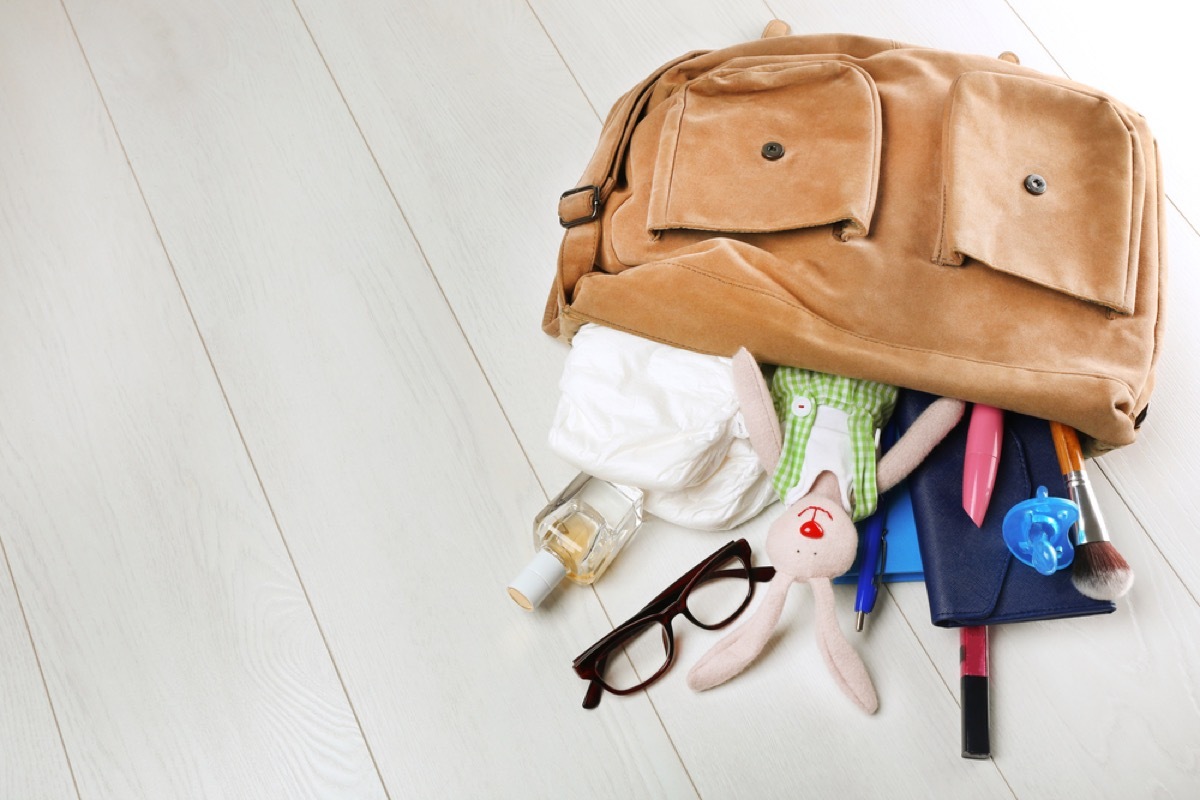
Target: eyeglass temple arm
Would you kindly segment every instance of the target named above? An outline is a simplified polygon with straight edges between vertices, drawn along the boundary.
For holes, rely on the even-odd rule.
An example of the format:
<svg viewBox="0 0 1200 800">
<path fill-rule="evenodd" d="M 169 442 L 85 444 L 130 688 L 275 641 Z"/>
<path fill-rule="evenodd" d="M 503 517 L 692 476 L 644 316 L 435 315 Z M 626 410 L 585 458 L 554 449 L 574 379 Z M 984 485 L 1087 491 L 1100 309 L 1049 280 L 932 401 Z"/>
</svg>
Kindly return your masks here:
<svg viewBox="0 0 1200 800">
<path fill-rule="evenodd" d="M 593 709 L 598 706 L 604 692 L 603 686 L 600 680 L 596 678 L 592 678 L 589 682 L 582 706 L 585 709 Z M 601 657 L 598 661 L 596 667 L 598 674 L 603 672 L 606 660 L 606 657 Z"/>
<path fill-rule="evenodd" d="M 776 572 L 774 566 L 764 566 L 752 567 L 750 571 L 750 579 L 754 582 L 761 583 L 768 582 L 774 578 Z M 727 569 L 712 573 L 712 577 L 739 577 L 743 570 L 737 569 Z"/>
<path fill-rule="evenodd" d="M 711 558 L 695 567 L 648 603 L 644 608 L 629 619 L 634 619 L 661 611 L 670 606 L 681 591 L 701 572 L 712 562 Z M 750 581 L 759 583 L 771 581 L 775 574 L 775 569 L 771 566 L 760 566 L 750 568 Z M 711 577 L 736 577 L 744 572 L 740 569 L 725 569 L 711 573 Z"/>
</svg>

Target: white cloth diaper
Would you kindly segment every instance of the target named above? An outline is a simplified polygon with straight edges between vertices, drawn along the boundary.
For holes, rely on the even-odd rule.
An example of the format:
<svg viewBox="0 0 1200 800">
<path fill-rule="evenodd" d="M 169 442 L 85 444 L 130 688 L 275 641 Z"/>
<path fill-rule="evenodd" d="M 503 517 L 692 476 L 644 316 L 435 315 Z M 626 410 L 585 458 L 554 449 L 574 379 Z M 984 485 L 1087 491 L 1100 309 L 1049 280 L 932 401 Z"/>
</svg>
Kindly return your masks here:
<svg viewBox="0 0 1200 800">
<path fill-rule="evenodd" d="M 728 529 L 759 512 L 770 500 L 762 501 L 761 483 L 768 480 L 750 449 L 733 389 L 731 359 L 688 351 L 590 323 L 576 333 L 559 385 L 561 396 L 549 436 L 550 448 L 567 462 L 594 476 L 646 490 L 646 511 L 669 521 L 695 528 Z"/>
</svg>

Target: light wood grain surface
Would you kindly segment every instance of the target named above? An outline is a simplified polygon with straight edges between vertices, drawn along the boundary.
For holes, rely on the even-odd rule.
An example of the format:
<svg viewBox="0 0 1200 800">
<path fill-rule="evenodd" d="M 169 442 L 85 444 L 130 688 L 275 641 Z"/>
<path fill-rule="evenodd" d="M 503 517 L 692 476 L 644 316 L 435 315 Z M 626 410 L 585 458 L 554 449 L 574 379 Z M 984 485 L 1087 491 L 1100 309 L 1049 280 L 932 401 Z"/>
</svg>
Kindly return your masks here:
<svg viewBox="0 0 1200 800">
<path fill-rule="evenodd" d="M 1200 442 L 1191 405 L 1200 392 L 1200 304 L 1196 108 L 1181 95 L 1192 74 L 1186 27 L 1166 0 L 1129 4 L 916 1 L 825 4 L 798 0 L 391 2 L 380 0 L 10 0 L 0 5 L 0 769 L 3 798 L 748 797 L 1200 797 L 1200 506 L 1190 473 Z M 855 644 L 873 673 L 882 702 L 876 717 L 859 714 L 833 686 L 814 642 L 810 597 L 796 588 L 776 637 L 758 664 L 725 687 L 697 696 L 683 675 L 717 635 L 680 623 L 676 669 L 648 691 L 585 710 L 570 659 L 732 534 L 699 533 L 651 520 L 594 590 L 565 586 L 534 615 L 518 611 L 502 588 L 529 557 L 531 517 L 573 473 L 545 444 L 566 349 L 538 329 L 560 237 L 556 196 L 577 182 L 611 102 L 659 64 L 684 52 L 752 39 L 777 15 L 799 32 L 851 32 L 988 55 L 1011 49 L 1029 66 L 1097 85 L 1145 113 L 1163 148 L 1169 199 L 1170 329 L 1148 423 L 1136 445 L 1101 458 L 1092 473 L 1117 545 L 1138 571 L 1133 591 L 1110 617 L 1009 626 L 993 631 L 993 760 L 960 759 L 957 635 L 931 626 L 923 586 L 893 585 Z M 772 510 L 738 530 L 760 551 Z M 852 589 L 837 588 L 839 607 L 852 607 Z"/>
</svg>

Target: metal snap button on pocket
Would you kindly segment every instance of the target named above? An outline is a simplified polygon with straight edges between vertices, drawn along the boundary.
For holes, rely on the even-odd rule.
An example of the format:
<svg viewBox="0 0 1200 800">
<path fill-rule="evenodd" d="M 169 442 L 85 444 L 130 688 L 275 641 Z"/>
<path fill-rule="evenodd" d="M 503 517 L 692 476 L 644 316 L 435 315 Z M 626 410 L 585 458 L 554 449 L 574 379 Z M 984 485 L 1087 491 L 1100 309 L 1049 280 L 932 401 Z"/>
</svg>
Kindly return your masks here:
<svg viewBox="0 0 1200 800">
<path fill-rule="evenodd" d="M 1029 174 L 1024 180 L 1024 186 L 1027 191 L 1032 194 L 1037 195 L 1043 194 L 1047 188 L 1047 182 L 1042 176 L 1035 174 Z"/>
<path fill-rule="evenodd" d="M 785 152 L 783 145 L 777 142 L 769 142 L 763 145 L 761 152 L 762 156 L 769 160 L 776 160 L 782 157 Z"/>
</svg>

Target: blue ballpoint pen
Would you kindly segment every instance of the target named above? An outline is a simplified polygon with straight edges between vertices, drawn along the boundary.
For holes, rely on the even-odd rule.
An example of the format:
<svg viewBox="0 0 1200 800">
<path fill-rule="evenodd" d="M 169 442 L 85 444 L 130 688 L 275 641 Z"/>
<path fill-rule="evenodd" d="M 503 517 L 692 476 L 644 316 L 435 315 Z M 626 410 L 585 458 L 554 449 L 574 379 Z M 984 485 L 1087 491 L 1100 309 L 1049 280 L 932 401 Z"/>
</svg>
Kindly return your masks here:
<svg viewBox="0 0 1200 800">
<path fill-rule="evenodd" d="M 873 611 L 879 590 L 880 578 L 886 557 L 886 544 L 884 540 L 886 529 L 887 505 L 884 498 L 880 496 L 875 512 L 867 519 L 863 536 L 863 544 L 864 552 L 859 571 L 855 604 L 856 618 L 855 630 L 861 632 L 864 627 L 866 615 Z M 895 438 L 895 428 L 889 425 L 882 434 L 884 448 L 890 447 Z"/>
<path fill-rule="evenodd" d="M 885 546 L 884 541 L 886 510 L 881 497 L 877 510 L 867 519 L 863 540 L 864 554 L 859 571 L 855 604 L 856 618 L 855 630 L 859 632 L 863 631 L 866 615 L 874 609 L 879 587 L 879 568 L 882 564 L 881 553 Z"/>
</svg>

